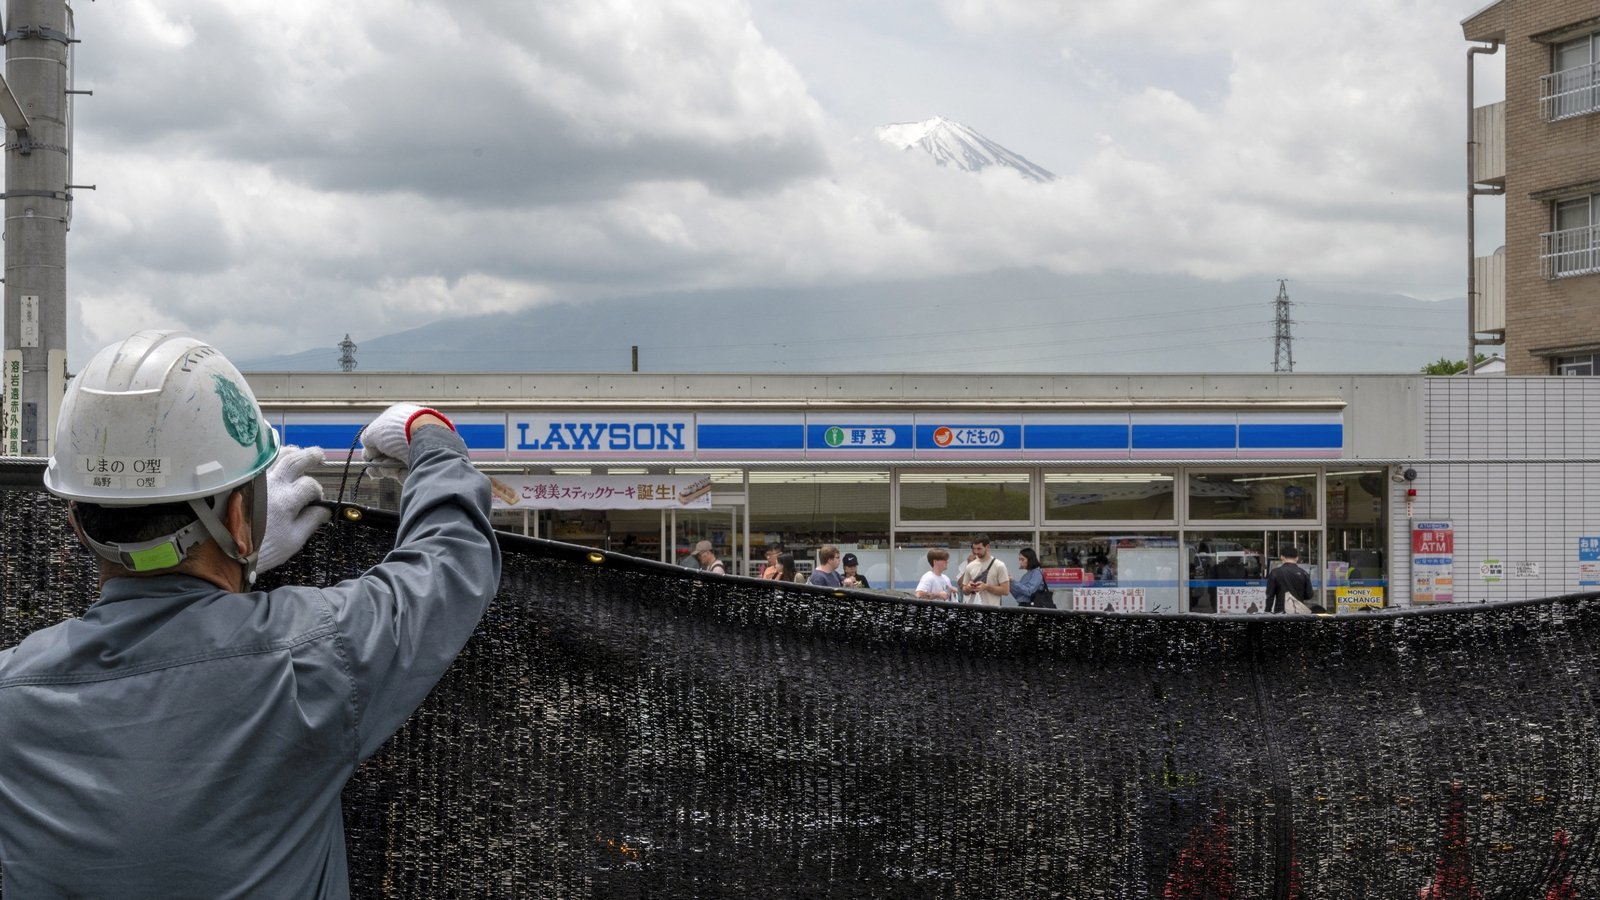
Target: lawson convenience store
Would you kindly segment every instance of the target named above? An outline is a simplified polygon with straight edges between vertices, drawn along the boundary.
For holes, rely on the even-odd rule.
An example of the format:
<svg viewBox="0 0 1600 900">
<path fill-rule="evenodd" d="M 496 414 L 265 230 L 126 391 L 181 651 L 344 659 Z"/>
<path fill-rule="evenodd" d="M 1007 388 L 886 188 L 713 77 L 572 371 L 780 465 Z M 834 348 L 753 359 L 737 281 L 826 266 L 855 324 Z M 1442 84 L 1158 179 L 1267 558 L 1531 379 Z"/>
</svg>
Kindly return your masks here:
<svg viewBox="0 0 1600 900">
<path fill-rule="evenodd" d="M 1282 545 L 1298 546 L 1327 609 L 1390 600 L 1391 466 L 1362 460 L 1407 455 L 1383 416 L 1403 419 L 1408 377 L 1226 376 L 1195 379 L 992 376 L 980 380 L 939 376 L 254 376 L 249 377 L 274 424 L 289 443 L 348 449 L 362 422 L 392 399 L 422 399 L 453 416 L 478 465 L 494 477 L 497 527 L 667 561 L 680 561 L 698 540 L 711 540 L 734 573 L 757 574 L 766 546 L 780 544 L 808 570 L 823 543 L 855 554 L 873 587 L 909 591 L 927 568 L 926 549 L 944 546 L 960 561 L 974 535 L 990 534 L 996 555 L 1014 568 L 1017 549 L 1036 547 L 1060 604 L 1145 611 L 1245 611 L 1256 599 Z M 1363 414 L 1351 402 L 1361 388 L 1391 402 Z"/>
</svg>

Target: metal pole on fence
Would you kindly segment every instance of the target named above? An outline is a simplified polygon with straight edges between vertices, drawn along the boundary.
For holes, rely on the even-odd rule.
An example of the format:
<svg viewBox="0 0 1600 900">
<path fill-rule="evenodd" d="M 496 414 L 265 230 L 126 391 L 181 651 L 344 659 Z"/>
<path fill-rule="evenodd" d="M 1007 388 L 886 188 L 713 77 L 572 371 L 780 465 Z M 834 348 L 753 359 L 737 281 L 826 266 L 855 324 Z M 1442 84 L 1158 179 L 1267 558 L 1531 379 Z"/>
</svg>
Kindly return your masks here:
<svg viewBox="0 0 1600 900">
<path fill-rule="evenodd" d="M 64 0 L 8 0 L 4 25 L 7 89 L 0 93 L 0 113 L 4 113 L 7 132 L 5 173 L 4 432 L 0 455 L 47 455 L 66 378 L 66 236 L 70 209 L 68 115 L 70 25 Z"/>
</svg>

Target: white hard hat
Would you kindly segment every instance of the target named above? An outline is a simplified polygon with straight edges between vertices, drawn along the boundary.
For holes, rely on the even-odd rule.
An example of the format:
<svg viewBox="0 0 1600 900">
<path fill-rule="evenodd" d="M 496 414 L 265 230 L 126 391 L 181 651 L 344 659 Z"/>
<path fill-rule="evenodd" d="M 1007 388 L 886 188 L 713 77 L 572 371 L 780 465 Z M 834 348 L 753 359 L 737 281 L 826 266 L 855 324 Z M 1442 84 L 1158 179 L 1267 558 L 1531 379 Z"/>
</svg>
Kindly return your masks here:
<svg viewBox="0 0 1600 900">
<path fill-rule="evenodd" d="M 177 565 L 191 546 L 207 538 L 196 526 L 203 526 L 227 553 L 253 570 L 254 553 L 242 557 L 220 521 L 221 504 L 234 487 L 260 479 L 277 455 L 278 443 L 247 383 L 221 352 L 193 336 L 179 332 L 142 331 L 97 353 L 71 382 L 62 403 L 53 450 L 43 479 L 50 492 L 71 500 L 110 506 L 139 506 L 188 501 L 200 520 L 172 537 L 135 546 L 88 543 L 99 555 L 138 571 L 155 571 Z M 253 500 L 256 548 L 263 538 L 267 497 L 263 483 L 259 484 Z"/>
</svg>

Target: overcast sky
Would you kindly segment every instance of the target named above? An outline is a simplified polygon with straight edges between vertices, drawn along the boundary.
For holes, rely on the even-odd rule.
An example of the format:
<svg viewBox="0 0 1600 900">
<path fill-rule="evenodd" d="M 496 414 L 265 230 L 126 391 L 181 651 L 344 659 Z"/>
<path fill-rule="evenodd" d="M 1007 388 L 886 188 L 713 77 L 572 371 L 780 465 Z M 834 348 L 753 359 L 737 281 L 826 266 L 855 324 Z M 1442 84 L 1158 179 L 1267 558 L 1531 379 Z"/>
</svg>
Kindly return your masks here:
<svg viewBox="0 0 1600 900">
<path fill-rule="evenodd" d="M 1464 44 L 1459 24 L 1482 0 L 928 0 L 637 0 L 362 0 L 121 0 L 78 6 L 77 86 L 96 95 L 78 100 L 75 181 L 99 186 L 78 196 L 69 244 L 69 348 L 74 359 L 139 327 L 188 327 L 242 359 L 376 337 L 448 316 L 519 309 L 546 302 L 709 288 L 827 285 L 954 276 L 1008 267 L 1269 279 L 1443 298 L 1463 295 Z M 1042 186 L 1001 171 L 977 176 L 943 170 L 873 140 L 874 126 L 940 115 L 960 121 L 1061 176 Z M 1478 100 L 1500 99 L 1499 57 L 1488 58 Z"/>
</svg>

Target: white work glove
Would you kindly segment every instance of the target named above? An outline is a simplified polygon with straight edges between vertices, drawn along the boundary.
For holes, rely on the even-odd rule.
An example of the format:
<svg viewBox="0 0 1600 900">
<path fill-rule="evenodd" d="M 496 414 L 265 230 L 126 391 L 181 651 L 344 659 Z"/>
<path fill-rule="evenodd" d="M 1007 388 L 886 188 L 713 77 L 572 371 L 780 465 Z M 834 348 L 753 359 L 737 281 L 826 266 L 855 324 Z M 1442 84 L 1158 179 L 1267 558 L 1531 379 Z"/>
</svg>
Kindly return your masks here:
<svg viewBox="0 0 1600 900">
<path fill-rule="evenodd" d="M 435 410 L 410 403 L 398 403 L 389 407 L 363 429 L 361 436 L 362 458 L 368 465 L 367 473 L 371 478 L 391 477 L 403 482 L 409 468 L 410 423 L 420 414 L 428 413 L 449 421 Z"/>
<path fill-rule="evenodd" d="M 276 568 L 300 550 L 314 531 L 331 519 L 331 510 L 311 504 L 324 499 L 323 488 L 306 470 L 324 463 L 324 451 L 317 447 L 301 448 L 288 444 L 282 448 L 266 474 L 267 523 L 257 559 L 256 571 L 260 573 Z"/>
</svg>

